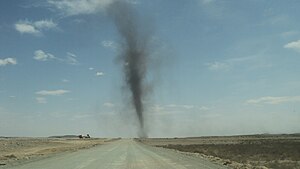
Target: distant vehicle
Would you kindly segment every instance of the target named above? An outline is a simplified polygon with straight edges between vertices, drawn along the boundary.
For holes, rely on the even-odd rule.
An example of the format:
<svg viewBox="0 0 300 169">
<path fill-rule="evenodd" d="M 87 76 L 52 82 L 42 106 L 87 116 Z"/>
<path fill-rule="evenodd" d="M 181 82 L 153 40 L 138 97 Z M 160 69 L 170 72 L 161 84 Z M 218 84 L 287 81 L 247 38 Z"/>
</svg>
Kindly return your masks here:
<svg viewBox="0 0 300 169">
<path fill-rule="evenodd" d="M 77 136 L 81 139 L 87 138 L 91 138 L 89 134 L 85 135 L 87 136 L 79 135 Z"/>
</svg>

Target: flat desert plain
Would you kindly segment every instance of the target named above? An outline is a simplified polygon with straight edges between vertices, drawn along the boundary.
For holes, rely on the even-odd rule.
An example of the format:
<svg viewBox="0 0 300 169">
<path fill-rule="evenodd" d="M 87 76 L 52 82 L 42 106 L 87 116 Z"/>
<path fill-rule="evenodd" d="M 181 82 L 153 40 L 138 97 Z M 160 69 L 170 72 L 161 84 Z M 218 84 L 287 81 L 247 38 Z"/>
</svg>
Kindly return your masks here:
<svg viewBox="0 0 300 169">
<path fill-rule="evenodd" d="M 246 169 L 270 168 L 277 169 L 300 169 L 300 134 L 285 134 L 277 135 L 263 134 L 261 135 L 226 136 L 205 137 L 185 138 L 159 138 L 137 139 L 139 141 L 149 145 L 167 148 L 194 156 L 200 156 L 229 167 L 239 169 L 245 168 Z"/>
</svg>

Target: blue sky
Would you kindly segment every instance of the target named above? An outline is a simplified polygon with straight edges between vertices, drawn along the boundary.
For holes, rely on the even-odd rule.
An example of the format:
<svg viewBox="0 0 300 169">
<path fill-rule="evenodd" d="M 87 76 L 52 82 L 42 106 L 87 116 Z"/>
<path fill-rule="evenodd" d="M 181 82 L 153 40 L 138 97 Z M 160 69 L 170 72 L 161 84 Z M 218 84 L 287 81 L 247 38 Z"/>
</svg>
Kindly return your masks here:
<svg viewBox="0 0 300 169">
<path fill-rule="evenodd" d="M 246 134 L 257 133 L 294 133 L 300 131 L 300 29 L 300 23 L 296 21 L 300 16 L 298 8 L 300 2 L 296 0 L 281 1 L 255 0 L 227 0 L 192 0 L 188 1 L 178 0 L 127 0 L 144 20 L 144 28 L 153 29 L 152 37 L 155 43 L 152 55 L 153 59 L 149 66 L 149 79 L 148 83 L 152 90 L 144 101 L 146 106 L 146 122 L 149 136 L 158 137 Z M 66 134 L 89 134 L 100 137 L 117 136 L 131 137 L 136 135 L 136 123 L 132 108 L 129 104 L 124 87 L 122 69 L 117 59 L 120 36 L 106 10 L 113 0 L 65 0 L 59 1 L 53 0 L 37 1 L 5 0 L 0 3 L 0 135 L 15 136 L 42 136 Z"/>
</svg>

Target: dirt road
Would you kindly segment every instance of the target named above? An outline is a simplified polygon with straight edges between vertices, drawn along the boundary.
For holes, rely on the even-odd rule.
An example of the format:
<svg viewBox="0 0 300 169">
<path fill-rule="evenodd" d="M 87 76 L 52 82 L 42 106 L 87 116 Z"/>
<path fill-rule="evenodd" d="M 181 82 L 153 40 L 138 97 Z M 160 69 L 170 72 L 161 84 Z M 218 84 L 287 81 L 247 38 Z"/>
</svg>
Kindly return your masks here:
<svg viewBox="0 0 300 169">
<path fill-rule="evenodd" d="M 98 146 L 91 149 L 81 150 L 76 152 L 63 154 L 37 161 L 25 164 L 18 166 L 7 166 L 4 168 L 19 169 L 58 169 L 62 168 L 67 169 L 128 169 L 213 169 L 224 168 L 223 166 L 215 165 L 210 162 L 200 158 L 186 155 L 179 153 L 175 151 L 162 148 L 153 147 L 138 143 L 131 139 L 121 139 L 123 140 L 116 141 L 109 144 Z"/>
</svg>

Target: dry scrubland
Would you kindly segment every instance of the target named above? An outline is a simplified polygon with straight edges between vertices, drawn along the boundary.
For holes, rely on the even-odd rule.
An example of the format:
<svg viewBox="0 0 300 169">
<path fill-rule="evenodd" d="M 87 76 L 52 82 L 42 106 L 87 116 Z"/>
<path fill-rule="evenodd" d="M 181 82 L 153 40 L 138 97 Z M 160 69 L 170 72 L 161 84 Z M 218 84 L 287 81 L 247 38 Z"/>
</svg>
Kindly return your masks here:
<svg viewBox="0 0 300 169">
<path fill-rule="evenodd" d="M 233 168 L 263 168 L 286 169 L 300 169 L 300 134 L 296 134 L 292 135 L 261 135 L 239 136 L 217 137 L 182 138 L 168 138 L 140 139 L 139 141 L 150 145 L 155 146 L 178 150 L 183 152 L 187 152 L 187 154 L 200 156 Z"/>
<path fill-rule="evenodd" d="M 112 141 L 112 139 L 88 139 L 66 138 L 8 138 L 0 137 L 0 166 L 14 165 L 34 160 L 48 157 L 55 154 L 65 152 L 70 152 L 103 144 L 107 142 Z"/>
</svg>

